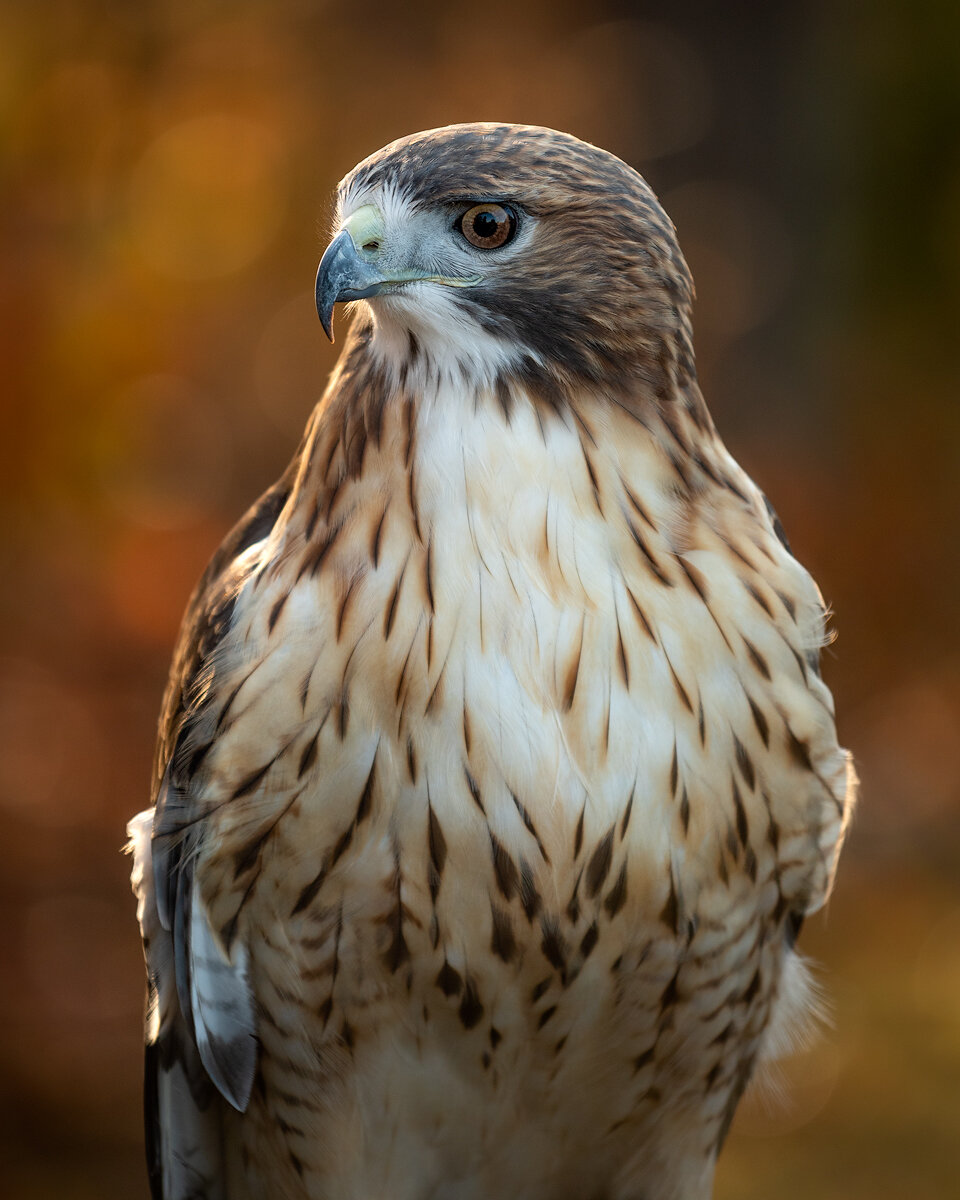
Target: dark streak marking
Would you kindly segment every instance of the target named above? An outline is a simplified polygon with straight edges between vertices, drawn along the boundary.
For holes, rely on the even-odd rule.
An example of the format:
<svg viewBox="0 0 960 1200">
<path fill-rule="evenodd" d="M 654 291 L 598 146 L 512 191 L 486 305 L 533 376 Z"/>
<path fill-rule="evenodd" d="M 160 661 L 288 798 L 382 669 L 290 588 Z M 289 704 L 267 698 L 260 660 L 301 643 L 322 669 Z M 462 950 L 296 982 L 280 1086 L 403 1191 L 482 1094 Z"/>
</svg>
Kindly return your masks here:
<svg viewBox="0 0 960 1200">
<path fill-rule="evenodd" d="M 443 873 L 447 855 L 447 847 L 442 828 L 432 806 L 428 800 L 428 844 L 431 863 L 436 872 L 439 886 L 439 880 Z"/>
<path fill-rule="evenodd" d="M 355 825 L 359 825 L 370 813 L 379 746 L 378 742 L 367 778 L 360 796 L 354 819 Z"/>
<path fill-rule="evenodd" d="M 769 667 L 765 659 L 748 639 L 742 638 L 743 641 L 753 665 L 764 678 L 769 681 L 771 677 Z"/>
<path fill-rule="evenodd" d="M 679 933 L 679 907 L 672 870 L 670 870 L 670 891 L 666 902 L 659 916 L 660 920 L 675 934 Z"/>
<path fill-rule="evenodd" d="M 604 907 L 612 920 L 622 908 L 626 900 L 627 890 L 627 865 L 625 861 L 617 878 L 604 900 Z"/>
<path fill-rule="evenodd" d="M 540 1015 L 537 1026 L 538 1031 L 542 1029 L 555 1014 L 557 1010 L 557 1005 L 552 1005 L 545 1009 Z"/>
<path fill-rule="evenodd" d="M 342 520 L 327 530 L 325 536 L 303 560 L 297 578 L 301 578 L 305 574 L 309 572 L 312 577 L 316 577 L 333 547 L 343 528 L 344 524 Z"/>
<path fill-rule="evenodd" d="M 251 677 L 256 669 L 254 668 L 234 687 L 222 708 L 216 722 L 216 732 L 219 733 L 223 728 L 227 717 L 240 691 Z M 192 759 L 189 773 L 191 774 L 195 768 L 195 765 Z M 199 767 L 199 762 L 195 764 Z"/>
<path fill-rule="evenodd" d="M 433 579 L 433 551 L 432 547 L 433 543 L 431 533 L 427 546 L 424 562 L 424 569 L 426 596 L 431 614 L 435 613 L 435 603 Z"/>
<path fill-rule="evenodd" d="M 535 1004 L 539 1001 L 549 988 L 551 983 L 551 977 L 547 977 L 534 986 L 531 992 L 531 1003 Z"/>
<path fill-rule="evenodd" d="M 620 838 L 623 839 L 630 822 L 636 789 L 636 783 L 634 783 L 621 823 L 620 830 Z"/>
<path fill-rule="evenodd" d="M 336 641 L 339 642 L 341 638 L 347 610 L 356 585 L 359 579 L 359 575 L 354 575 L 347 588 L 340 605 L 337 617 L 336 636 Z"/>
<path fill-rule="evenodd" d="M 705 577 L 694 565 L 686 560 L 683 555 L 678 554 L 676 558 L 681 569 L 694 591 L 705 606 L 709 609 L 708 594 L 708 589 Z"/>
<path fill-rule="evenodd" d="M 395 701 L 399 706 L 401 703 L 401 696 L 404 691 L 406 684 L 406 674 L 416 640 L 419 633 L 420 626 L 418 625 L 412 638 L 399 673 L 395 691 Z M 403 711 L 403 705 L 401 705 L 400 718 L 398 721 L 398 736 L 402 725 Z"/>
<path fill-rule="evenodd" d="M 656 525 L 651 519 L 634 492 L 629 486 L 621 475 L 621 483 L 624 489 L 626 495 L 631 505 L 636 511 L 640 517 L 653 533 L 657 533 L 658 529 Z"/>
<path fill-rule="evenodd" d="M 445 960 L 435 980 L 435 986 L 439 987 L 445 996 L 459 995 L 463 987 L 463 980 L 459 973 Z"/>
<path fill-rule="evenodd" d="M 485 1009 L 479 999 L 475 984 L 468 978 L 465 983 L 464 994 L 458 1012 L 460 1020 L 465 1029 L 469 1030 L 476 1026 L 482 1017 Z"/>
<path fill-rule="evenodd" d="M 733 802 L 735 810 L 737 834 L 742 845 L 746 847 L 748 840 L 748 826 L 746 813 L 735 778 L 731 777 Z"/>
<path fill-rule="evenodd" d="M 634 1073 L 637 1073 L 654 1060 L 655 1044 L 634 1058 L 633 1063 Z"/>
<path fill-rule="evenodd" d="M 463 706 L 463 732 L 465 751 L 469 757 L 471 749 L 471 731 L 469 715 L 465 700 Z"/>
<path fill-rule="evenodd" d="M 521 861 L 521 888 L 520 899 L 527 919 L 532 922 L 540 910 L 541 898 L 535 886 L 532 869 L 525 859 Z"/>
<path fill-rule="evenodd" d="M 749 500 L 742 490 L 736 485 L 730 477 L 722 474 L 721 478 L 724 485 L 728 490 L 745 504 L 749 504 Z"/>
<path fill-rule="evenodd" d="M 565 972 L 566 965 L 567 945 L 554 918 L 544 918 L 541 922 L 542 939 L 540 949 L 544 956 L 551 965 L 562 973 Z"/>
<path fill-rule="evenodd" d="M 575 881 L 571 896 L 566 908 L 566 913 L 568 918 L 573 925 L 579 920 L 580 912 L 580 905 L 578 893 L 583 871 L 582 867 Z"/>
<path fill-rule="evenodd" d="M 720 538 L 735 557 L 747 567 L 751 570 L 756 572 L 758 568 L 744 553 L 741 548 L 732 541 L 719 533 Z"/>
<path fill-rule="evenodd" d="M 483 815 L 486 816 L 485 809 L 483 804 L 479 786 L 476 780 L 465 763 L 463 767 L 465 779 L 472 799 Z"/>
<path fill-rule="evenodd" d="M 304 530 L 304 541 L 309 542 L 312 538 L 320 513 L 319 502 L 315 501 L 311 512 L 306 523 Z"/>
<path fill-rule="evenodd" d="M 448 649 L 447 657 L 445 658 L 431 692 L 424 710 L 424 716 L 431 714 L 438 699 L 442 694 L 446 669 L 449 658 L 450 650 Z M 430 626 L 430 636 L 432 637 L 433 623 L 431 619 Z"/>
<path fill-rule="evenodd" d="M 237 787 L 232 794 L 231 799 L 235 800 L 254 791 L 264 778 L 276 760 L 276 756 L 264 765 L 247 776 Z"/>
<path fill-rule="evenodd" d="M 807 771 L 814 772 L 808 744 L 797 737 L 787 725 L 787 732 L 788 748 L 792 757 L 798 766 Z"/>
<path fill-rule="evenodd" d="M 268 634 L 272 634 L 275 626 L 281 614 L 289 596 L 289 592 L 284 592 L 273 605 L 268 617 Z"/>
<path fill-rule="evenodd" d="M 514 958 L 517 952 L 517 945 L 509 915 L 491 902 L 492 928 L 491 951 L 500 958 L 503 962 L 508 963 Z"/>
<path fill-rule="evenodd" d="M 676 690 L 681 701 L 690 713 L 693 714 L 693 707 L 689 695 L 680 680 L 669 657 L 664 649 L 664 655 L 671 673 Z"/>
<path fill-rule="evenodd" d="M 378 567 L 381 547 L 381 541 L 383 528 L 387 511 L 387 507 L 385 506 L 374 531 L 371 546 L 370 553 L 373 565 L 375 569 Z"/>
<path fill-rule="evenodd" d="M 339 702 L 337 706 L 337 730 L 339 738 L 342 742 L 345 739 L 347 731 L 349 719 L 349 695 L 347 687 L 343 686 L 340 693 Z"/>
<path fill-rule="evenodd" d="M 599 939 L 599 932 L 597 923 L 595 920 L 586 931 L 580 943 L 580 953 L 583 959 L 587 959 L 595 947 Z"/>
<path fill-rule="evenodd" d="M 489 832 L 494 872 L 498 888 L 505 899 L 509 900 L 519 891 L 520 885 L 519 873 L 512 857 L 492 832 Z"/>
<path fill-rule="evenodd" d="M 315 878 L 303 888 L 291 912 L 291 917 L 296 915 L 308 907 L 319 891 L 323 884 L 329 868 L 329 861 L 325 860 Z"/>
<path fill-rule="evenodd" d="M 777 595 L 786 610 L 793 621 L 796 622 L 796 605 L 794 600 L 788 595 L 778 590 Z"/>
<path fill-rule="evenodd" d="M 753 720 L 765 748 L 769 748 L 769 729 L 767 720 L 763 713 L 748 693 L 747 698 Z"/>
<path fill-rule="evenodd" d="M 804 924 L 805 914 L 794 910 L 788 913 L 786 920 L 784 933 L 787 946 L 791 948 L 795 945 Z"/>
<path fill-rule="evenodd" d="M 536 843 L 541 856 L 546 864 L 550 865 L 550 858 L 527 810 L 513 791 L 509 788 L 511 797 L 525 827 L 534 839 Z"/>
<path fill-rule="evenodd" d="M 335 846 L 330 859 L 330 867 L 335 866 L 351 843 L 354 831 L 354 825 L 351 821 L 351 823 L 338 840 Z"/>
<path fill-rule="evenodd" d="M 649 568 L 657 580 L 666 587 L 674 587 L 673 582 L 664 572 L 661 566 L 650 550 L 639 530 L 630 518 L 628 514 L 624 513 L 625 520 L 629 531 L 635 543 L 639 549 Z"/>
<path fill-rule="evenodd" d="M 592 445 L 596 448 L 598 444 L 595 434 L 586 421 L 583 415 L 575 406 L 572 410 L 572 414 L 576 423 L 581 429 Z"/>
<path fill-rule="evenodd" d="M 767 616 L 773 618 L 773 611 L 769 603 L 756 586 L 748 580 L 742 579 L 743 585 L 752 598 Z"/>
<path fill-rule="evenodd" d="M 737 764 L 743 778 L 751 792 L 755 787 L 756 779 L 755 769 L 751 758 L 737 736 L 733 734 L 735 753 Z"/>
<path fill-rule="evenodd" d="M 580 438 L 580 445 L 583 458 L 592 488 L 595 502 L 601 517 L 605 516 L 600 493 L 599 483 L 596 471 L 582 438 Z"/>
<path fill-rule="evenodd" d="M 416 537 L 418 542 L 422 545 L 423 541 L 416 490 L 416 473 L 414 465 L 411 465 L 408 474 L 408 499 Z"/>
<path fill-rule="evenodd" d="M 301 706 L 301 710 L 305 712 L 308 697 L 310 684 L 315 667 L 311 667 L 300 684 L 299 695 Z"/>
<path fill-rule="evenodd" d="M 585 614 L 581 622 L 580 635 L 575 657 L 568 667 L 563 689 L 563 698 L 562 702 L 564 711 L 569 712 L 572 707 L 577 685 L 582 655 L 585 624 Z"/>
<path fill-rule="evenodd" d="M 576 859 L 579 855 L 583 841 L 584 824 L 585 808 L 586 802 L 584 801 L 575 831 L 573 859 Z"/>
<path fill-rule="evenodd" d="M 404 578 L 407 564 L 405 562 L 398 576 L 389 601 L 385 616 L 384 627 L 384 636 L 385 640 L 389 640 L 396 614 L 396 610 L 402 585 Z"/>
<path fill-rule="evenodd" d="M 660 1002 L 661 1011 L 665 1010 L 675 1004 L 678 999 L 678 979 L 680 967 L 678 967 L 673 976 L 661 995 Z"/>
<path fill-rule="evenodd" d="M 615 607 L 615 617 L 617 626 L 618 644 L 618 660 L 624 686 L 629 691 L 629 668 L 623 635 L 619 619 L 619 614 Z"/>
<path fill-rule="evenodd" d="M 392 932 L 392 941 L 383 957 L 386 966 L 393 974 L 410 959 L 410 952 L 405 939 L 403 927 L 404 906 L 402 902 L 402 875 L 400 867 L 399 852 L 395 849 L 394 856 L 395 860 L 394 883 L 395 901 L 393 910 L 387 922 Z"/>
<path fill-rule="evenodd" d="M 658 644 L 653 629 L 640 604 L 633 592 L 627 587 L 627 593 L 633 605 L 637 618 L 645 632 L 654 644 Z"/>
<path fill-rule="evenodd" d="M 602 887 L 609 873 L 612 861 L 612 851 L 615 826 L 614 824 L 599 842 L 590 859 L 586 873 L 586 887 L 588 896 L 593 899 Z"/>
<path fill-rule="evenodd" d="M 504 417 L 509 425 L 511 419 L 513 398 L 511 390 L 507 381 L 503 375 L 498 375 L 495 388 L 495 396 Z"/>
<path fill-rule="evenodd" d="M 215 739 L 211 739 L 196 746 L 192 752 L 185 773 L 188 778 L 193 777 L 199 770 L 204 760 L 214 745 Z"/>
</svg>

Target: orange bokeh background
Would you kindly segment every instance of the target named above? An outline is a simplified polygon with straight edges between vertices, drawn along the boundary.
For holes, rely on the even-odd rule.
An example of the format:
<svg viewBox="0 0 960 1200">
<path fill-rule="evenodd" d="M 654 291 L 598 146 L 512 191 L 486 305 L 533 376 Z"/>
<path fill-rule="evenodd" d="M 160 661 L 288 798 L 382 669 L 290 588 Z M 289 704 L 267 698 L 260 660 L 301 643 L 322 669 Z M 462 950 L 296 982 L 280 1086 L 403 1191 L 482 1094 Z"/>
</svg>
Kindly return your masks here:
<svg viewBox="0 0 960 1200">
<path fill-rule="evenodd" d="M 328 231 L 334 184 L 360 157 L 405 132 L 461 120 L 504 119 L 558 126 L 616 151 L 647 175 L 673 218 L 697 280 L 696 345 L 704 392 L 730 448 L 773 499 L 793 544 L 833 605 L 838 638 L 824 660 L 844 741 L 858 757 L 863 797 L 830 908 L 804 931 L 803 945 L 817 960 L 833 1023 L 811 1050 L 784 1065 L 779 1099 L 769 1088 L 745 1102 L 718 1171 L 717 1200 L 938 1198 L 955 1193 L 960 1123 L 960 402 L 960 8 L 945 2 L 649 2 L 363 5 L 305 0 L 158 0 L 150 5 L 52 0 L 0 9 L 0 346 L 3 368 L 0 553 L 0 1138 L 4 1194 L 28 1199 L 146 1196 L 139 1109 L 142 965 L 122 846 L 126 819 L 146 804 L 156 711 L 186 594 L 224 531 L 285 466 L 334 358 L 313 312 L 312 277 Z"/>
</svg>

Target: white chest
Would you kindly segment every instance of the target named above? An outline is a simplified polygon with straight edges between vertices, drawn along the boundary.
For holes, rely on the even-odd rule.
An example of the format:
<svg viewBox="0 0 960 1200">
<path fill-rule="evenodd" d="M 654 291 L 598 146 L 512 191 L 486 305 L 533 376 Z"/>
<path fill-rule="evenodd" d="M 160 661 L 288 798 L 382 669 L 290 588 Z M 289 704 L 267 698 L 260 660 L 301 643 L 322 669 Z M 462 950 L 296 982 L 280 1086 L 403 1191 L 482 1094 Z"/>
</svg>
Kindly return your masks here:
<svg viewBox="0 0 960 1200">
<path fill-rule="evenodd" d="M 710 544 L 698 545 L 678 520 L 664 461 L 649 442 L 604 436 L 604 454 L 584 431 L 554 420 L 541 427 L 531 405 L 511 418 L 478 410 L 468 431 L 440 404 L 422 411 L 405 455 L 385 441 L 369 471 L 341 489 L 319 544 L 270 547 L 277 568 L 240 614 L 241 642 L 258 661 L 260 700 L 241 710 L 219 752 L 270 763 L 272 789 L 226 816 L 238 832 L 273 821 L 250 918 L 266 1093 L 247 1126 L 255 1137 L 285 1126 L 310 1196 L 358 1197 L 484 1196 L 510 1189 L 519 1198 L 585 1196 L 604 1163 L 630 1163 L 633 1144 L 655 1157 L 663 1150 L 654 1129 L 689 1122 L 704 1142 L 702 1157 L 661 1164 L 662 1196 L 682 1195 L 686 1170 L 704 1171 L 743 1058 L 756 1051 L 782 946 L 758 935 L 777 903 L 776 856 L 765 838 L 763 743 L 752 712 L 744 626 L 757 655 L 796 668 L 776 629 L 756 621 L 749 595 Z M 678 549 L 683 547 L 709 584 L 712 609 L 680 566 Z M 748 995 L 749 1003 L 732 1015 L 722 991 Z M 247 878 L 235 875 L 223 894 L 243 892 Z"/>
</svg>

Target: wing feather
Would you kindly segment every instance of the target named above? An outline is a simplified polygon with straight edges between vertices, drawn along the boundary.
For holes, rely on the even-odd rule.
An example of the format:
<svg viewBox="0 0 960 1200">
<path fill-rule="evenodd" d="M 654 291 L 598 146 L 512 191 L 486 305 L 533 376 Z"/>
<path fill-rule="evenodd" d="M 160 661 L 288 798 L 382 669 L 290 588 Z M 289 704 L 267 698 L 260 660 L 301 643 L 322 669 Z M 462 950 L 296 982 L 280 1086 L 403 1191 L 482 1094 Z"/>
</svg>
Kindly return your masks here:
<svg viewBox="0 0 960 1200">
<path fill-rule="evenodd" d="M 237 559 L 270 533 L 287 501 L 297 463 L 296 458 L 286 473 L 239 522 L 216 553 L 189 601 L 162 707 L 154 774 L 154 808 L 138 815 L 129 825 L 132 873 L 147 966 L 147 1008 L 145 1037 L 144 1118 L 151 1189 L 154 1200 L 220 1200 L 247 1195 L 235 1164 L 226 1161 L 224 1127 L 234 1109 L 246 1109 L 256 1070 L 257 1041 L 246 946 L 238 938 L 227 953 L 212 931 L 193 876 L 206 813 L 198 801 L 196 784 L 208 746 L 202 738 L 210 723 L 210 699 L 200 686 L 211 660 L 231 628 L 238 580 Z"/>
</svg>

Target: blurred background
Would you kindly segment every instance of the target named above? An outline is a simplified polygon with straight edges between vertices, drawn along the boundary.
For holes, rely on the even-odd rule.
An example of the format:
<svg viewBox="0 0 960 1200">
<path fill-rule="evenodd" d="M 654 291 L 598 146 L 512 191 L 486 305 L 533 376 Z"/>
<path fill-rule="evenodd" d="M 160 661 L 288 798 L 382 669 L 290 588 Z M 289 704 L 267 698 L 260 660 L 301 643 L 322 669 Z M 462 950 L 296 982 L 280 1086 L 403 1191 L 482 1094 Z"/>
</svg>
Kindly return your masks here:
<svg viewBox="0 0 960 1200">
<path fill-rule="evenodd" d="M 782 1070 L 783 1086 L 745 1103 L 719 1167 L 717 1200 L 938 1198 L 956 1194 L 960 1116 L 960 509 L 960 8 L 955 3 L 827 0 L 710 3 L 542 0 L 522 4 L 184 0 L 48 0 L 0 7 L 0 336 L 3 406 L 0 439 L 0 1157 L 9 1197 L 146 1197 L 140 1122 L 141 955 L 122 848 L 126 818 L 146 805 L 156 714 L 179 618 L 189 590 L 224 531 L 285 466 L 336 353 L 322 338 L 311 295 L 337 180 L 370 151 L 406 132 L 461 120 L 500 119 L 555 125 L 613 150 L 644 172 L 671 213 L 698 283 L 697 344 L 702 386 L 729 447 L 773 499 L 798 555 L 812 569 L 837 617 L 824 669 L 863 779 L 862 801 L 830 908 L 803 933 L 833 1011 L 833 1029 Z"/>
</svg>

